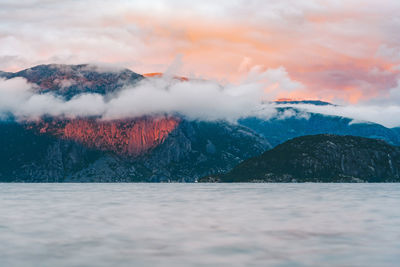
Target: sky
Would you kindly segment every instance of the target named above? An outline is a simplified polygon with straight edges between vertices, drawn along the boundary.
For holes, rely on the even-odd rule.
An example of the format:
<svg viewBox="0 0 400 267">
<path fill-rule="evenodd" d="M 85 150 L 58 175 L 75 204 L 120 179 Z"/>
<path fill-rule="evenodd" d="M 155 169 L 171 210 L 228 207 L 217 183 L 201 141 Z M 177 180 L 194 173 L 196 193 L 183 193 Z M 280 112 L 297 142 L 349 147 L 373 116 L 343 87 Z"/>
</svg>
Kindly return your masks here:
<svg viewBox="0 0 400 267">
<path fill-rule="evenodd" d="M 400 0 L 288 0 L 274 1 L 264 0 L 194 1 L 178 0 L 114 1 L 98 0 L 20 0 L 2 0 L 0 4 L 0 69 L 6 71 L 16 71 L 39 64 L 56 63 L 72 64 L 85 63 L 106 64 L 111 66 L 126 67 L 138 73 L 162 72 L 169 71 L 182 76 L 212 80 L 222 84 L 247 84 L 249 79 L 262 81 L 264 92 L 274 99 L 286 98 L 295 99 L 318 99 L 345 105 L 361 105 L 364 110 L 369 107 L 397 109 L 400 102 L 400 30 Z"/>
</svg>

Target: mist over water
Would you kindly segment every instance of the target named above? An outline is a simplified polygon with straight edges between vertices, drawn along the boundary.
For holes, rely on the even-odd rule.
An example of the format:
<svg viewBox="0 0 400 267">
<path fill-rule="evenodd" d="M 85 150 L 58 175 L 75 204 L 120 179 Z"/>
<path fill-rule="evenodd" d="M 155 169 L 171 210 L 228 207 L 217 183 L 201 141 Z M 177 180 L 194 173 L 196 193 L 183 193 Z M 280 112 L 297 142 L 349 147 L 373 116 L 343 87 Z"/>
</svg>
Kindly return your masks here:
<svg viewBox="0 0 400 267">
<path fill-rule="evenodd" d="M 400 184 L 0 184 L 0 266 L 396 266 L 400 261 Z"/>
</svg>

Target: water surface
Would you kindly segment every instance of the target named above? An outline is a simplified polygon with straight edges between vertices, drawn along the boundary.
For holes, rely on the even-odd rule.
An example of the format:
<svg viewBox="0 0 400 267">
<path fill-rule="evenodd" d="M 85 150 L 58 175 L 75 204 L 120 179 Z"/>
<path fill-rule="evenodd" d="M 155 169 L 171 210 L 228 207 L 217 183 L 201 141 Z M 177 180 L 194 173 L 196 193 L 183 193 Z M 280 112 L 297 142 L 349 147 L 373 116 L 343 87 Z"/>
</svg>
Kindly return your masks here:
<svg viewBox="0 0 400 267">
<path fill-rule="evenodd" d="M 400 184 L 0 184 L 0 266 L 311 266 L 399 266 L 400 258 Z"/>
</svg>

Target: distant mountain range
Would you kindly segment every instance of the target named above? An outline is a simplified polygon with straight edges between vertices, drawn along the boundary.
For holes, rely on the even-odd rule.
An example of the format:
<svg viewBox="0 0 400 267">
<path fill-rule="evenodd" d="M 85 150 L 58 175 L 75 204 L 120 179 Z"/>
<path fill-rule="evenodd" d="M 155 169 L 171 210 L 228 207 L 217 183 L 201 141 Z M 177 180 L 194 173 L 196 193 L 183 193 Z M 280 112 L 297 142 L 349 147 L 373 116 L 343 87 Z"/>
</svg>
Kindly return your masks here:
<svg viewBox="0 0 400 267">
<path fill-rule="evenodd" d="M 321 134 L 352 135 L 385 140 L 389 144 L 400 145 L 400 132 L 398 128 L 390 129 L 378 124 L 370 123 L 352 123 L 352 119 L 318 114 L 309 114 L 305 117 L 294 107 L 281 107 L 277 106 L 280 113 L 290 110 L 293 116 L 264 119 L 253 117 L 244 118 L 235 124 L 222 121 L 214 122 L 189 120 L 181 116 L 153 116 L 111 121 L 99 121 L 94 118 L 81 118 L 71 119 L 46 117 L 39 121 L 31 122 L 18 122 L 12 117 L 0 122 L 0 181 L 39 182 L 165 182 L 171 181 L 192 182 L 204 176 L 226 173 L 244 160 L 257 156 L 274 147 L 298 136 Z M 23 77 L 36 86 L 40 93 L 51 92 L 64 98 L 69 99 L 81 93 L 94 93 L 105 94 L 119 91 L 125 85 L 134 84 L 143 79 L 148 79 L 127 69 L 112 71 L 89 65 L 42 65 L 14 73 L 0 72 L 0 77 L 7 79 Z M 330 105 L 321 101 L 297 101 L 292 104 L 305 103 L 319 105 Z M 288 104 L 293 102 L 286 101 L 279 103 Z"/>
<path fill-rule="evenodd" d="M 291 110 L 295 114 L 286 118 L 273 118 L 265 120 L 255 117 L 244 118 L 239 121 L 240 124 L 249 128 L 266 138 L 272 146 L 275 146 L 293 138 L 306 135 L 324 134 L 324 133 L 340 135 L 351 135 L 384 140 L 390 144 L 395 145 L 400 145 L 400 131 L 396 128 L 387 128 L 379 124 L 367 122 L 365 123 L 356 123 L 350 118 L 335 116 L 324 115 L 315 113 L 307 113 L 305 117 L 299 110 L 294 107 L 276 108 L 282 113 L 286 110 Z"/>
<path fill-rule="evenodd" d="M 202 182 L 400 182 L 400 148 L 388 144 L 384 141 L 360 137 L 329 135 L 300 136 L 267 151 L 261 155 L 244 161 L 226 174 L 206 177 L 199 180 Z"/>
</svg>

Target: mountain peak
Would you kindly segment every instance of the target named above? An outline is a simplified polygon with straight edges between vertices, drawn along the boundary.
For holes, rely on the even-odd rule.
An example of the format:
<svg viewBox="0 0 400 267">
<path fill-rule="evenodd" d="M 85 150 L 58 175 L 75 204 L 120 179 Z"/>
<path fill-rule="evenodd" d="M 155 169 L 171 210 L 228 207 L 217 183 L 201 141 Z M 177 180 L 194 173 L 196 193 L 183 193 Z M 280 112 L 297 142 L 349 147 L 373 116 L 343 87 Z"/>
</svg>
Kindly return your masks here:
<svg viewBox="0 0 400 267">
<path fill-rule="evenodd" d="M 135 83 L 140 80 L 143 76 L 139 74 L 135 73 L 128 69 L 120 69 L 88 64 L 71 65 L 59 64 L 48 64 L 46 65 L 39 65 L 14 73 L 2 74 L 7 78 L 23 77 L 29 82 L 35 84 L 40 88 L 40 92 L 51 92 L 69 99 L 78 94 L 85 93 L 95 93 L 104 94 L 115 91 L 121 88 L 125 85 Z"/>
</svg>

